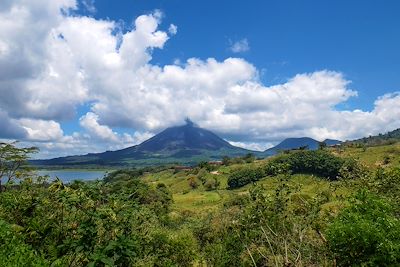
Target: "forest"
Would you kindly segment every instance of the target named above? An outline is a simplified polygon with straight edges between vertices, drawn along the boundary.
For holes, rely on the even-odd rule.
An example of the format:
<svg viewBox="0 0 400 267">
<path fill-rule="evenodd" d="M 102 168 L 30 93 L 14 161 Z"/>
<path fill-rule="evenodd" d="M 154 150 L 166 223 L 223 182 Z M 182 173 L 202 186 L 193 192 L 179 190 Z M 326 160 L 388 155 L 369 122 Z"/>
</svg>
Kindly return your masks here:
<svg viewBox="0 0 400 267">
<path fill-rule="evenodd" d="M 192 168 L 183 169 L 165 166 L 117 170 L 101 180 L 87 182 L 77 181 L 65 184 L 59 179 L 52 180 L 39 176 L 25 163 L 36 148 L 20 148 L 14 143 L 2 143 L 0 147 L 0 173 L 2 180 L 0 195 L 0 266 L 400 266 L 400 144 L 395 142 L 371 145 L 367 142 L 322 148 L 314 151 L 303 150 L 287 151 L 266 159 L 257 159 L 248 155 L 240 158 L 225 158 L 220 166 L 203 162 Z"/>
</svg>

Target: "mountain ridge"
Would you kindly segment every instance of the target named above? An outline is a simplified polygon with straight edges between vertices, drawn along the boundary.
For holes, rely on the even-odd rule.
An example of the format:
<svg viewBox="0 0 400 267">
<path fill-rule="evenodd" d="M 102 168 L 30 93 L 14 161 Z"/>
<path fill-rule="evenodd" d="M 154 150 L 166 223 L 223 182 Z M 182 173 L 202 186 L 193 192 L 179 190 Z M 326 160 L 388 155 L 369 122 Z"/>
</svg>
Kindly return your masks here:
<svg viewBox="0 0 400 267">
<path fill-rule="evenodd" d="M 287 150 L 298 149 L 303 147 L 308 149 L 310 150 L 314 150 L 318 149 L 320 142 L 312 138 L 308 137 L 299 137 L 295 138 L 294 137 L 290 138 L 285 139 L 275 146 L 266 150 L 261 153 L 267 156 L 271 156 L 280 152 L 280 151 Z M 341 143 L 341 141 L 332 139 L 325 139 L 325 140 L 321 142 L 324 143 L 329 146 L 335 145 Z"/>
<path fill-rule="evenodd" d="M 396 142 L 400 140 L 400 128 L 397 128 L 397 129 L 390 131 L 387 132 L 382 134 L 382 133 L 375 135 L 370 135 L 370 136 L 357 139 L 349 141 L 347 141 L 344 143 L 348 145 L 351 144 L 356 144 L 369 146 L 373 146 L 386 144 L 390 144 L 394 142 Z"/>
<path fill-rule="evenodd" d="M 240 156 L 251 153 L 256 155 L 258 152 L 234 146 L 210 131 L 199 127 L 187 119 L 186 125 L 170 127 L 164 130 L 140 144 L 115 151 L 108 151 L 100 153 L 89 153 L 85 155 L 68 156 L 45 160 L 33 160 L 32 163 L 36 165 L 48 166 L 57 165 L 61 166 L 66 165 L 138 165 L 171 164 L 175 163 L 184 164 L 192 164 L 204 160 L 215 160 L 220 159 L 224 156 Z"/>
<path fill-rule="evenodd" d="M 221 160 L 223 156 L 236 157 L 248 154 L 252 154 L 258 157 L 268 157 L 276 154 L 284 150 L 297 149 L 303 147 L 312 150 L 318 149 L 320 142 L 312 138 L 307 137 L 293 138 L 287 138 L 275 146 L 264 151 L 256 151 L 234 146 L 214 133 L 206 129 L 201 128 L 189 120 L 187 120 L 185 125 L 169 127 L 145 141 L 137 145 L 114 151 L 107 151 L 99 153 L 90 153 L 83 155 L 60 157 L 44 160 L 35 160 L 31 161 L 34 165 L 41 166 L 91 166 L 95 165 L 99 166 L 143 166 L 167 164 L 175 164 L 192 165 L 202 161 Z M 340 144 L 338 140 L 327 139 L 323 141 L 329 145 Z"/>
</svg>

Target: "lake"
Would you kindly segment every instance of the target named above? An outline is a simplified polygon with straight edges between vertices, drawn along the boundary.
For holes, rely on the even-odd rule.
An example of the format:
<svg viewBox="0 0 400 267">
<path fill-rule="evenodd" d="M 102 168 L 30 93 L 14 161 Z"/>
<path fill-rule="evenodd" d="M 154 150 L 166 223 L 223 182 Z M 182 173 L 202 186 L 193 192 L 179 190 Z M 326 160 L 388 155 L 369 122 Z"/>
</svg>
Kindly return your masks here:
<svg viewBox="0 0 400 267">
<path fill-rule="evenodd" d="M 37 171 L 38 175 L 43 175 L 41 176 L 48 175 L 50 178 L 50 180 L 54 180 L 57 176 L 60 179 L 65 183 L 71 182 L 74 180 L 87 181 L 91 180 L 102 179 L 107 172 L 107 171 L 98 170 L 94 171 L 90 170 L 39 170 L 41 171 Z"/>
</svg>

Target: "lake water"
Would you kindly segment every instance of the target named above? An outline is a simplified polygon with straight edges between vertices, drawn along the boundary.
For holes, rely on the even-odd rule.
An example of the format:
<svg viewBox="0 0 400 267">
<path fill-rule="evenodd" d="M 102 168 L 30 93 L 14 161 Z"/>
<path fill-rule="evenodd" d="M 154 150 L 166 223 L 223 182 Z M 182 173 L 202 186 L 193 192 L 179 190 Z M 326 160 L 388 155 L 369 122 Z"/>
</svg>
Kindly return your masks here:
<svg viewBox="0 0 400 267">
<path fill-rule="evenodd" d="M 50 178 L 50 180 L 54 180 L 57 177 L 63 181 L 65 183 L 71 182 L 75 180 L 86 181 L 100 179 L 102 179 L 107 172 L 105 171 L 98 170 L 98 171 L 85 170 L 79 171 L 81 170 L 39 170 L 41 171 L 37 171 L 38 175 L 48 175 Z"/>
</svg>

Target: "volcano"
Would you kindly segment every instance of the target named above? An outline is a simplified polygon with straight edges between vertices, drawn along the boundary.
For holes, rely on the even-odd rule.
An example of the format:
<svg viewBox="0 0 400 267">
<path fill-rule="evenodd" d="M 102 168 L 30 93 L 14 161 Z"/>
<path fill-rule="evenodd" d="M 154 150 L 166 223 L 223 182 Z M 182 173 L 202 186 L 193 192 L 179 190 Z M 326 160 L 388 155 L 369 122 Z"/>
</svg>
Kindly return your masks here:
<svg viewBox="0 0 400 267">
<path fill-rule="evenodd" d="M 108 166 L 147 166 L 165 164 L 181 164 L 190 165 L 195 164 L 201 161 L 218 160 L 225 156 L 235 157 L 244 155 L 250 153 L 256 154 L 257 152 L 233 146 L 228 142 L 217 135 L 210 131 L 199 127 L 190 120 L 186 120 L 186 124 L 181 126 L 171 127 L 166 129 L 149 139 L 138 145 L 115 151 L 108 151 L 101 153 L 91 153 L 84 155 L 62 157 L 46 160 L 35 160 L 31 162 L 37 166 L 91 166 L 95 165 Z"/>
</svg>

